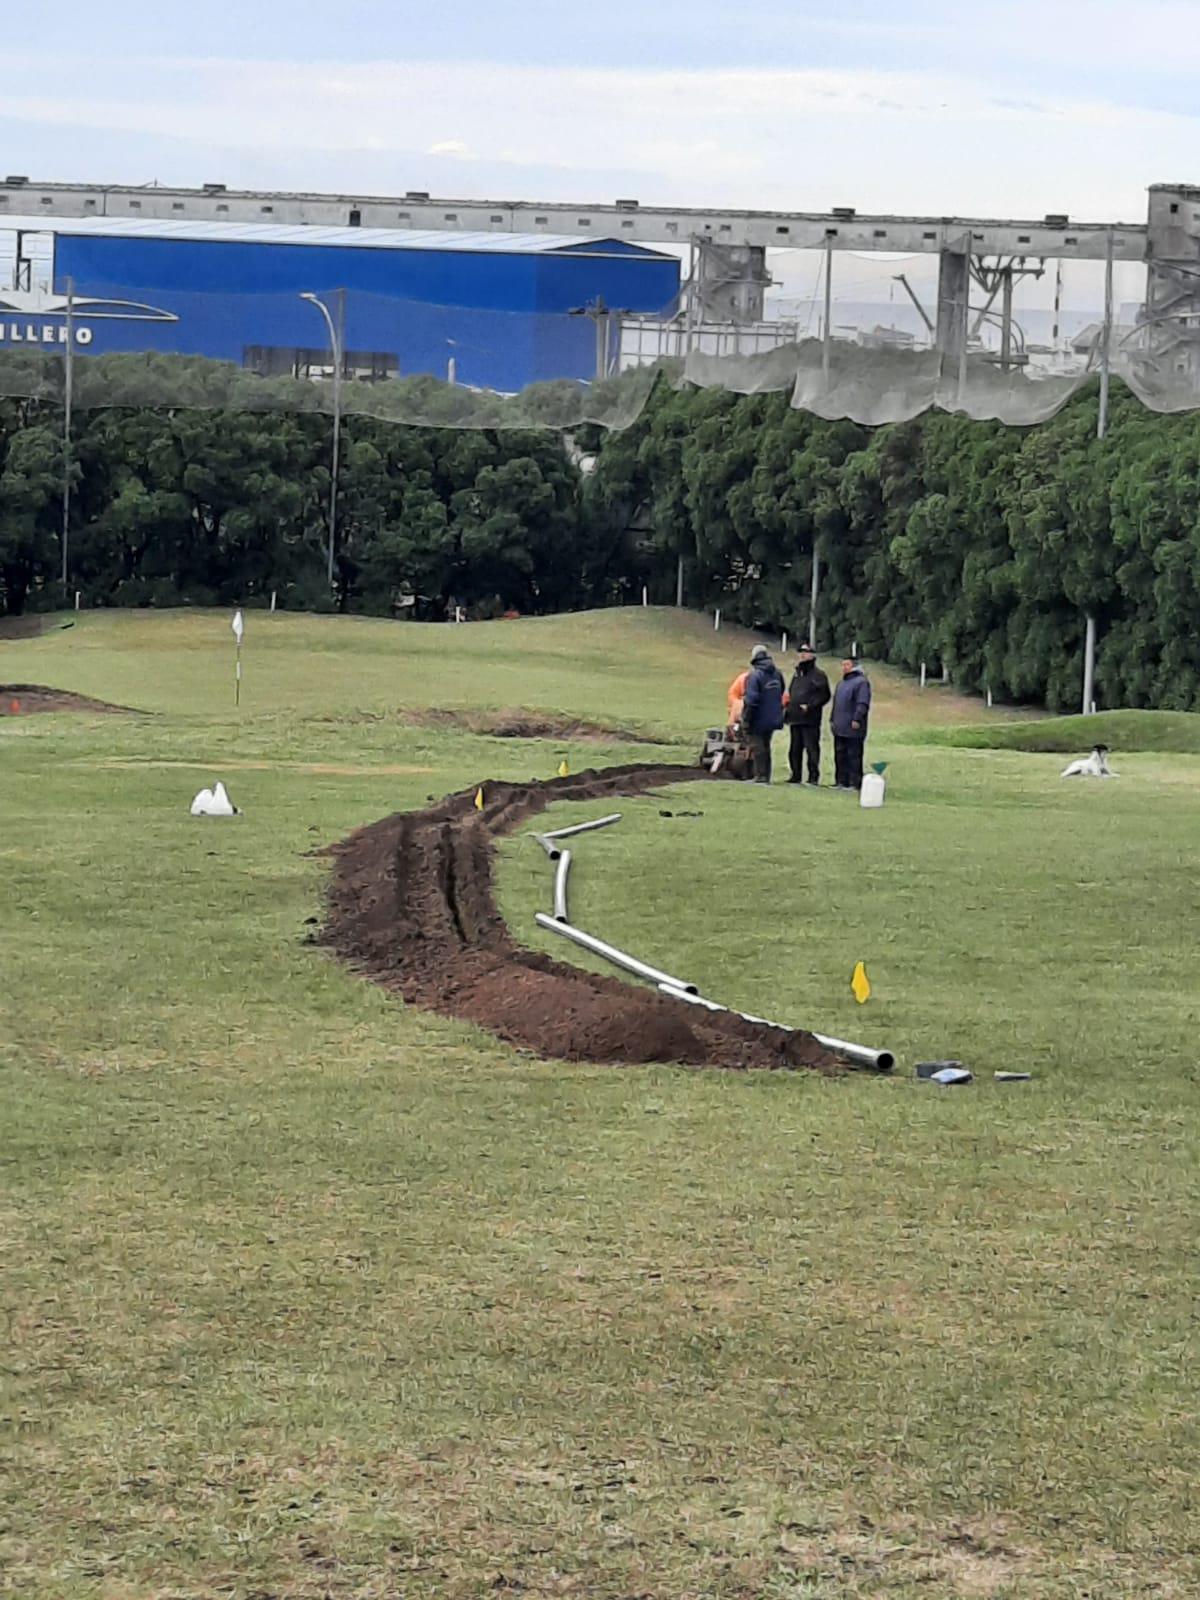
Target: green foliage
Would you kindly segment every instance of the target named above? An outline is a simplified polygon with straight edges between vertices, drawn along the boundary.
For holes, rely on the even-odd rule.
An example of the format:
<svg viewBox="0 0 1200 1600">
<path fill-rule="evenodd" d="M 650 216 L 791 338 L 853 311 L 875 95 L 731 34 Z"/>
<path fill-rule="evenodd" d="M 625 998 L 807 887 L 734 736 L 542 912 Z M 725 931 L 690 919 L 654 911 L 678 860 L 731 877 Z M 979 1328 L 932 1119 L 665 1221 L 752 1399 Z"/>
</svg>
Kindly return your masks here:
<svg viewBox="0 0 1200 1600">
<path fill-rule="evenodd" d="M 1057 753 L 1077 755 L 1095 743 L 1105 743 L 1114 751 L 1200 754 L 1200 716 L 1180 712 L 1129 710 L 1041 719 L 1027 722 L 1000 722 L 984 726 L 929 728 L 921 731 L 920 742 L 963 748 Z"/>
<path fill-rule="evenodd" d="M 684 562 L 686 600 L 748 625 L 807 633 L 814 552 L 821 566 L 818 644 L 829 653 L 850 648 L 909 669 L 946 667 L 957 685 L 1008 702 L 1074 710 L 1080 698 L 1085 613 L 1098 619 L 1098 703 L 1170 710 L 1200 710 L 1200 416 L 1150 414 L 1126 390 L 1114 388 L 1107 439 L 1096 440 L 1096 386 L 1083 390 L 1050 421 L 1025 430 L 938 413 L 875 430 L 794 410 L 786 393 L 750 395 L 675 387 L 669 373 L 637 372 L 590 388 L 542 383 L 515 397 L 478 395 L 424 378 L 346 388 L 333 595 L 327 582 L 331 441 L 325 388 L 291 379 L 263 381 L 228 364 L 156 355 L 80 362 L 74 435 L 70 581 L 90 605 L 263 604 L 274 591 L 286 607 L 443 617 L 454 602 L 476 615 L 547 612 L 674 596 L 678 562 Z M 60 605 L 62 419 L 55 366 L 31 369 L 21 353 L 0 361 L 0 408 L 0 612 Z M 594 420 L 630 424 L 605 435 Z"/>
<path fill-rule="evenodd" d="M 849 422 L 826 422 L 792 410 L 785 395 L 737 397 L 720 391 L 676 392 L 661 384 L 635 425 L 605 444 L 587 495 L 593 508 L 647 527 L 662 592 L 677 553 L 685 557 L 689 601 L 720 606 L 731 618 L 797 634 L 806 630 L 814 546 L 822 563 L 819 645 L 840 652 L 856 639 L 862 652 L 907 667 L 948 668 L 959 686 L 1017 703 L 1043 703 L 1058 711 L 1079 704 L 1085 613 L 1096 615 L 1099 640 L 1096 687 L 1100 704 L 1200 710 L 1200 417 L 1150 414 L 1124 390 L 1115 388 L 1107 439 L 1096 439 L 1097 396 L 1094 384 L 1042 425 L 1024 430 L 938 413 L 871 431 Z"/>
</svg>

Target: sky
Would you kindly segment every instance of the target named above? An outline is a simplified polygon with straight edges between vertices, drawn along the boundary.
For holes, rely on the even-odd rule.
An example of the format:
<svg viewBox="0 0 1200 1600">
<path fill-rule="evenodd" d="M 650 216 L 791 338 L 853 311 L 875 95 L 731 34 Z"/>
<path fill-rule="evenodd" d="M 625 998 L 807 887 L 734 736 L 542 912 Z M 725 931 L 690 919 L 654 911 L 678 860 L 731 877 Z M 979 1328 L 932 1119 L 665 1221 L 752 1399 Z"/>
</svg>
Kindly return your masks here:
<svg viewBox="0 0 1200 1600">
<path fill-rule="evenodd" d="M 390 0 L 188 0 L 53 0 L 6 20 L 0 126 L 3 169 L 41 179 L 179 183 L 396 193 L 413 187 L 451 198 L 559 199 L 824 210 L 836 204 L 883 212 L 1039 217 L 1053 210 L 1081 220 L 1142 220 L 1148 183 L 1200 180 L 1200 0 L 1010 0 L 987 6 L 944 0 L 594 0 L 588 7 L 548 0 Z"/>
</svg>

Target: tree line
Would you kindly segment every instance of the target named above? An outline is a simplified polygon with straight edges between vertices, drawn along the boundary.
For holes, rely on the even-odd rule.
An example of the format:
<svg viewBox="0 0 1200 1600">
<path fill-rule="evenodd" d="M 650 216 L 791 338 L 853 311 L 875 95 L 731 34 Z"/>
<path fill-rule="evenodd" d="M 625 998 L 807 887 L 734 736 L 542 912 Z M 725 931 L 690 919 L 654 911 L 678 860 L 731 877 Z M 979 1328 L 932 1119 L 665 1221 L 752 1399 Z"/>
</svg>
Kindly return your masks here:
<svg viewBox="0 0 1200 1600">
<path fill-rule="evenodd" d="M 650 598 L 670 602 L 682 557 L 686 603 L 796 635 L 806 628 L 814 549 L 821 563 L 818 646 L 917 666 L 946 667 L 956 683 L 1007 700 L 1077 708 L 1086 615 L 1098 623 L 1097 692 L 1100 703 L 1200 710 L 1200 415 L 1155 416 L 1115 385 L 1106 440 L 1096 440 L 1097 389 L 1084 389 L 1051 421 L 1025 430 L 937 413 L 875 430 L 792 411 L 783 395 L 744 396 L 674 387 L 663 378 L 634 424 L 620 432 L 421 428 L 355 415 L 344 420 L 333 595 L 326 580 L 330 482 L 330 419 L 291 411 L 122 407 L 77 412 L 67 461 L 60 408 L 52 398 L 0 398 L 0 608 L 10 613 L 60 606 L 63 470 L 72 478 L 68 587 L 91 605 L 265 604 L 273 591 L 282 606 L 442 618 L 455 603 L 476 615 L 559 611 Z"/>
</svg>

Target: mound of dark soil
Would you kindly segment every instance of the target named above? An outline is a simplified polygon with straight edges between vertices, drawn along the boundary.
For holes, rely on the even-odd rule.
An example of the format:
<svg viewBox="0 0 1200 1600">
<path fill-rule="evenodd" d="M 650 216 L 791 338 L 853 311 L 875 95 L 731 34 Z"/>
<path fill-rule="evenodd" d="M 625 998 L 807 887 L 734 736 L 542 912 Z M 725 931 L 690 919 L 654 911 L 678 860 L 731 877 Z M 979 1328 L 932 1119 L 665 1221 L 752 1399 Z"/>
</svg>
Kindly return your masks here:
<svg viewBox="0 0 1200 1600">
<path fill-rule="evenodd" d="M 326 852 L 335 861 L 321 942 L 366 976 L 400 992 L 411 1004 L 483 1025 L 511 1044 L 554 1058 L 628 1064 L 670 1062 L 731 1068 L 813 1067 L 830 1071 L 844 1065 L 807 1034 L 752 1024 L 732 1014 L 707 1012 L 615 978 L 593 974 L 516 945 L 498 911 L 492 890 L 493 840 L 560 799 L 607 799 L 643 793 L 663 784 L 698 779 L 699 768 L 675 765 L 634 765 L 523 785 L 486 783 L 484 810 L 475 810 L 473 788 L 421 811 L 396 814 L 357 832 Z"/>
<path fill-rule="evenodd" d="M 43 619 L 39 614 L 0 617 L 0 640 L 15 640 L 36 637 L 43 629 Z"/>
<path fill-rule="evenodd" d="M 627 729 L 518 709 L 476 712 L 442 709 L 404 712 L 404 720 L 415 725 L 437 728 L 449 728 L 502 738 L 567 740 L 579 742 L 653 744 L 662 742 L 646 734 Z"/>
<path fill-rule="evenodd" d="M 126 714 L 130 709 L 68 692 L 37 685 L 23 684 L 0 684 L 0 715 L 20 715 L 56 712 L 79 712 L 113 714 Z"/>
</svg>

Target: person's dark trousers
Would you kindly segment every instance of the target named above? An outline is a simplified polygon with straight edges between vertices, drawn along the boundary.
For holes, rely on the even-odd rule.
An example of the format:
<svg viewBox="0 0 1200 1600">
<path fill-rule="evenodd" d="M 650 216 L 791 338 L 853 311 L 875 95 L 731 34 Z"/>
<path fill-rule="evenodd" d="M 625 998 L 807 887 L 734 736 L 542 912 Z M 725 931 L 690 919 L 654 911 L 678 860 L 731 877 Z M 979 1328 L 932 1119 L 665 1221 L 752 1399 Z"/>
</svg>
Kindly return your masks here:
<svg viewBox="0 0 1200 1600">
<path fill-rule="evenodd" d="M 838 787 L 844 788 L 861 789 L 863 777 L 864 749 L 865 740 L 834 736 L 835 753 L 836 783 Z"/>
<path fill-rule="evenodd" d="M 772 774 L 771 733 L 753 733 L 748 736 L 752 755 L 754 780 L 770 783 Z"/>
<path fill-rule="evenodd" d="M 812 725 L 792 725 L 790 729 L 789 762 L 792 782 L 799 783 L 803 781 L 805 760 L 807 761 L 808 781 L 814 785 L 820 782 L 820 724 Z"/>
</svg>

